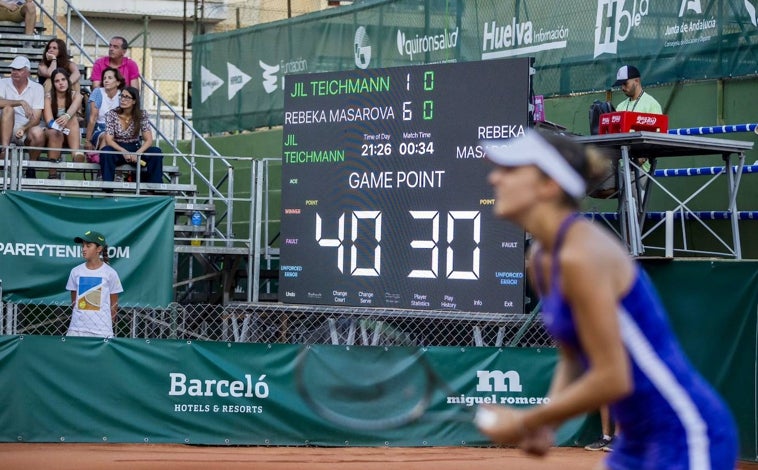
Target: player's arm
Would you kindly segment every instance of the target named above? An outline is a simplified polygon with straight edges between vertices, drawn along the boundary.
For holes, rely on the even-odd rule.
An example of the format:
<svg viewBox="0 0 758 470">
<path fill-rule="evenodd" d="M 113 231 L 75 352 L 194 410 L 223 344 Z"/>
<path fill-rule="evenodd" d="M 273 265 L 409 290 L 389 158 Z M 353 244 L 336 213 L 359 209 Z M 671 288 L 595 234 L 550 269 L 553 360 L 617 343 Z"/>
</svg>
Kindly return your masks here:
<svg viewBox="0 0 758 470">
<path fill-rule="evenodd" d="M 620 291 L 614 270 L 619 271 L 615 257 L 584 250 L 571 252 L 561 261 L 562 289 L 574 313 L 574 321 L 579 340 L 588 360 L 588 369 L 553 395 L 549 404 L 531 409 L 525 413 L 523 425 L 527 428 L 545 425 L 556 425 L 573 416 L 595 410 L 601 406 L 616 401 L 632 391 L 631 366 L 622 342 L 617 311 Z"/>
<path fill-rule="evenodd" d="M 76 298 L 77 296 L 75 291 L 70 291 L 71 297 L 71 305 L 75 307 Z"/>
<path fill-rule="evenodd" d="M 581 372 L 581 366 L 574 350 L 562 346 L 559 350 L 559 359 L 554 372 L 549 391 L 547 396 L 551 399 L 558 394 L 579 376 Z M 528 428 L 517 445 L 526 453 L 537 456 L 544 456 L 554 444 L 555 432 L 555 425 L 544 425 L 533 429 Z"/>
<path fill-rule="evenodd" d="M 562 346 L 559 350 L 559 359 L 554 372 L 548 394 L 548 397 L 552 399 L 552 397 L 564 390 L 567 386 L 573 382 L 581 375 L 582 367 L 574 350 Z"/>
<path fill-rule="evenodd" d="M 591 235 L 586 229 L 568 235 L 588 238 L 578 243 L 579 247 L 561 253 L 561 289 L 572 308 L 576 330 L 589 363 L 588 370 L 571 382 L 571 368 L 561 371 L 571 361 L 560 366 L 551 391 L 552 395 L 549 403 L 522 411 L 508 407 L 485 407 L 478 422 L 481 430 L 496 442 L 505 443 L 515 443 L 533 430 L 548 426 L 555 426 L 574 416 L 595 410 L 602 405 L 616 401 L 632 391 L 631 365 L 621 340 L 617 311 L 619 299 L 627 287 L 625 283 L 634 269 L 630 261 L 602 237 Z"/>
</svg>

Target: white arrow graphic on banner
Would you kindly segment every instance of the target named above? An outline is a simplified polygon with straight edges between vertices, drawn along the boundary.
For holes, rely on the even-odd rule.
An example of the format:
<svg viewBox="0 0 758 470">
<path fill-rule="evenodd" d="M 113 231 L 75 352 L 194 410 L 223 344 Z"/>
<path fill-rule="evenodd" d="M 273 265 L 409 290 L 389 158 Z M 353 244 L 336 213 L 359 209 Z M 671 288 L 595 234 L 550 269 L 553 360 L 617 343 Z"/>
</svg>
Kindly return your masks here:
<svg viewBox="0 0 758 470">
<path fill-rule="evenodd" d="M 251 77 L 240 70 L 236 66 L 232 64 L 227 62 L 228 74 L 228 99 L 231 100 L 237 92 L 243 88 L 245 84 L 251 80 Z"/>
<path fill-rule="evenodd" d="M 203 66 L 201 66 L 201 102 L 205 102 L 210 95 L 223 85 L 221 78 L 215 75 Z"/>
</svg>

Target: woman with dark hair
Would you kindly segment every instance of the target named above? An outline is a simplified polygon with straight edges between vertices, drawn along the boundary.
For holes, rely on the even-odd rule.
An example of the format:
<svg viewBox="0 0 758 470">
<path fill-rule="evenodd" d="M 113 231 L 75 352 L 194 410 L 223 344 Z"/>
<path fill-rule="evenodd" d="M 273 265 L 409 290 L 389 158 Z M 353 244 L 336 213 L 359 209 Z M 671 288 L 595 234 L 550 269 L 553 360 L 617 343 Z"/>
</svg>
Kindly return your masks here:
<svg viewBox="0 0 758 470">
<path fill-rule="evenodd" d="M 68 75 L 64 69 L 56 69 L 51 73 L 52 90 L 46 94 L 43 112 L 44 121 L 47 125 L 45 132 L 48 150 L 48 159 L 56 162 L 60 160 L 61 150 L 65 139 L 72 153 L 74 162 L 84 162 L 84 155 L 80 150 L 80 143 L 81 137 L 79 123 L 76 116 L 81 106 L 82 98 L 81 94 L 73 90 Z M 50 178 L 56 177 L 56 171 L 50 170 Z"/>
<path fill-rule="evenodd" d="M 80 88 L 80 81 L 81 75 L 78 65 L 70 60 L 66 45 L 64 41 L 58 38 L 54 38 L 49 40 L 45 47 L 42 60 L 40 61 L 37 74 L 39 79 L 39 83 L 45 87 L 45 91 L 49 91 L 52 87 L 48 80 L 56 69 L 63 69 L 68 73 L 73 89 L 78 92 Z"/>
<path fill-rule="evenodd" d="M 89 108 L 88 113 L 88 119 L 85 138 L 85 148 L 88 150 L 100 150 L 105 144 L 103 137 L 105 130 L 105 117 L 108 111 L 117 108 L 120 103 L 120 93 L 125 85 L 125 80 L 117 69 L 108 67 L 102 72 L 102 86 L 94 89 L 89 97 L 88 104 Z M 99 157 L 96 159 L 91 159 L 92 162 L 99 163 Z"/>
<path fill-rule="evenodd" d="M 153 137 L 147 112 L 141 110 L 139 92 L 136 88 L 129 86 L 122 90 L 120 96 L 120 105 L 107 113 L 105 118 L 106 126 L 104 137 L 106 145 L 102 149 L 100 160 L 103 181 L 114 181 L 116 167 L 125 163 L 136 165 L 140 158 L 144 162 L 143 166 L 146 173 L 146 182 L 157 183 L 162 182 L 162 160 L 163 156 L 160 148 L 153 146 Z"/>
</svg>

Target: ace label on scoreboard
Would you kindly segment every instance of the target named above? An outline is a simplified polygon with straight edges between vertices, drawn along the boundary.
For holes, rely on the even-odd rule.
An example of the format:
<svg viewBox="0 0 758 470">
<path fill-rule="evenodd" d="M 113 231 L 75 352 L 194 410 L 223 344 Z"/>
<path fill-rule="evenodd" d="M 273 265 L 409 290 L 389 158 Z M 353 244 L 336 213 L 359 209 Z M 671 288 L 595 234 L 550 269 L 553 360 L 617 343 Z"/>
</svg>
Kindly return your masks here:
<svg viewBox="0 0 758 470">
<path fill-rule="evenodd" d="M 531 89 L 530 58 L 286 76 L 282 182 L 282 204 L 279 300 L 290 303 L 481 312 L 522 313 L 524 290 L 524 232 L 513 225 L 493 216 L 494 195 L 485 177 L 491 167 L 484 157 L 481 140 L 521 137 L 528 125 Z"/>
</svg>

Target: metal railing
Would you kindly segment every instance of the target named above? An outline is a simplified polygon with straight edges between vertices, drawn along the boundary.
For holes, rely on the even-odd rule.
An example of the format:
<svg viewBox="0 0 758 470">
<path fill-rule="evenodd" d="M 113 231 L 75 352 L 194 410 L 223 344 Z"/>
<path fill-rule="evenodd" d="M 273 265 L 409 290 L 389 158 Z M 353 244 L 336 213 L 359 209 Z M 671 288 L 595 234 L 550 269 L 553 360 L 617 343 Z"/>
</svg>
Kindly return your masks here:
<svg viewBox="0 0 758 470">
<path fill-rule="evenodd" d="M 242 240 L 247 247 L 251 247 L 257 237 L 252 231 L 261 227 L 261 223 L 253 223 L 255 215 L 261 212 L 255 208 L 260 206 L 263 192 L 254 186 L 263 182 L 258 176 L 262 168 L 249 158 L 222 156 L 167 100 L 163 98 L 155 87 L 141 73 L 140 84 L 143 103 L 156 103 L 150 111 L 150 124 L 156 136 L 155 144 L 160 146 L 163 141 L 171 148 L 171 153 L 164 153 L 164 164 L 182 169 L 183 181 L 198 189 L 191 194 L 184 195 L 189 205 L 214 205 L 219 208 L 214 217 L 213 243 L 204 243 L 202 247 L 187 248 L 197 254 L 207 251 L 221 251 L 232 248 L 241 242 L 234 235 L 235 214 L 234 205 L 241 200 L 235 193 L 235 170 L 232 161 L 242 170 L 250 169 L 251 174 L 249 192 L 244 198 L 244 203 L 250 205 L 249 218 L 249 239 Z M 71 53 L 79 54 L 83 63 L 91 66 L 99 55 L 101 45 L 106 49 L 109 42 L 79 10 L 67 0 L 53 0 L 52 13 L 46 10 L 40 0 L 34 0 L 43 15 L 53 24 L 53 34 L 63 33 Z M 255 272 L 250 271 L 248 292 L 254 292 L 248 300 L 257 301 L 257 289 L 252 288 L 258 281 L 258 261 L 261 253 L 260 242 L 255 243 L 248 265 L 256 265 Z M 6 151 L 6 164 L 3 170 L 3 189 L 7 189 L 12 178 L 7 172 L 12 169 L 15 161 L 20 175 L 21 153 L 17 154 L 17 159 L 10 158 Z M 65 24 L 61 24 L 57 17 L 59 2 L 66 6 Z M 34 190 L 59 193 L 66 193 L 70 190 L 42 187 Z M 183 144 L 189 147 L 185 153 L 178 145 L 186 133 L 190 138 Z M 71 187 L 70 192 L 81 192 L 82 188 Z M 94 48 L 94 56 L 88 52 L 88 48 Z M 78 22 L 78 32 L 71 26 Z M 29 148 L 18 148 L 18 153 Z M 216 241 L 220 241 L 223 246 L 219 248 Z M 140 192 L 138 183 L 136 194 Z M 167 115 L 171 121 L 166 123 Z"/>
<path fill-rule="evenodd" d="M 109 39 L 102 35 L 86 17 L 67 0 L 53 0 L 53 14 L 46 10 L 40 0 L 34 0 L 43 15 L 51 21 L 54 27 L 53 31 L 54 35 L 59 28 L 64 35 L 70 52 L 72 45 L 89 66 L 95 63 L 101 44 L 105 45 L 109 44 Z M 155 119 L 151 123 L 159 139 L 165 140 L 171 147 L 174 152 L 180 153 L 178 146 L 179 140 L 188 140 L 178 135 L 178 129 L 185 129 L 189 134 L 190 154 L 200 153 L 199 148 L 204 147 L 208 154 L 223 158 L 221 154 L 192 126 L 191 122 L 186 119 L 165 99 L 158 92 L 141 73 L 140 75 L 141 91 L 143 102 L 150 102 L 154 100 L 157 104 L 153 114 Z M 169 136 L 163 130 L 161 123 L 164 112 L 171 116 L 172 122 L 173 135 Z M 64 3 L 66 7 L 66 24 L 62 25 L 56 17 L 59 1 Z M 94 58 L 87 51 L 84 38 L 91 34 L 94 38 Z M 72 32 L 72 18 L 76 18 L 80 23 L 80 30 L 76 37 Z M 146 90 L 150 92 L 150 96 L 145 95 Z"/>
<path fill-rule="evenodd" d="M 175 225 L 175 253 L 189 253 L 194 256 L 233 255 L 246 257 L 247 281 L 246 300 L 254 302 L 258 300 L 258 287 L 260 276 L 260 259 L 265 250 L 262 232 L 266 227 L 262 220 L 264 197 L 263 179 L 264 163 L 244 157 L 224 157 L 224 163 L 237 162 L 237 168 L 228 164 L 218 165 L 220 157 L 204 155 L 164 154 L 164 183 L 143 183 L 137 171 L 133 182 L 101 182 L 96 177 L 100 167 L 96 163 L 52 162 L 43 157 L 36 161 L 27 161 L 26 156 L 29 150 L 49 151 L 48 147 L 26 147 L 8 146 L 0 155 L 0 189 L 7 190 L 40 192 L 68 196 L 109 197 L 128 197 L 143 196 L 146 190 L 173 196 L 176 202 L 177 219 L 188 223 Z M 198 174 L 213 173 L 224 172 L 223 186 L 196 185 Z M 209 230 L 201 235 L 191 228 L 190 215 L 199 210 Z M 38 173 L 33 177 L 27 177 L 27 169 L 33 169 Z M 57 178 L 49 179 L 48 175 L 51 171 L 59 173 Z M 103 189 L 112 189 L 115 193 L 104 193 Z M 235 226 L 239 227 L 239 237 L 235 232 Z M 190 284 L 195 276 L 190 272 Z"/>
<path fill-rule="evenodd" d="M 455 346 L 492 347 L 552 347 L 556 345 L 545 329 L 537 310 L 527 314 L 488 314 L 441 311 L 415 311 L 377 308 L 349 308 L 258 303 L 242 303 L 226 305 L 190 304 L 173 303 L 162 307 L 120 305 L 113 329 L 114 336 L 147 339 L 173 339 L 253 343 L 326 344 L 365 346 Z M 72 307 L 69 302 L 40 304 L 0 301 L 0 334 L 13 335 L 66 335 L 71 318 Z M 100 331 L 99 325 L 92 325 L 93 330 Z"/>
</svg>

